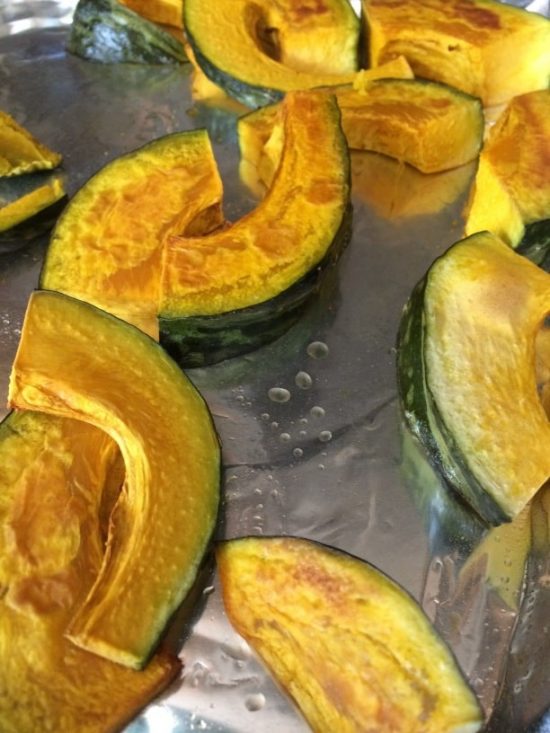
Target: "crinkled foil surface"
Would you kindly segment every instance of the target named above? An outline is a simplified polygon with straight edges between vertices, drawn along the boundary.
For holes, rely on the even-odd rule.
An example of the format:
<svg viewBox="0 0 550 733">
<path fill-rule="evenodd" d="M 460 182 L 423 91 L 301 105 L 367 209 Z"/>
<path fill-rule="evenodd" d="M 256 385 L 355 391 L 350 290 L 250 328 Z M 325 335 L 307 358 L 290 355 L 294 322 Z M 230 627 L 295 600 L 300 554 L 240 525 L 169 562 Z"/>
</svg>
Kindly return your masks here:
<svg viewBox="0 0 550 733">
<path fill-rule="evenodd" d="M 289 534 L 318 540 L 366 558 L 404 586 L 419 602 L 452 649 L 487 713 L 489 733 L 521 733 L 543 715 L 550 702 L 550 552 L 532 550 L 525 557 L 523 527 L 489 536 L 451 497 L 402 431 L 395 378 L 395 342 L 401 311 L 411 290 L 435 258 L 461 236 L 460 214 L 474 169 L 473 165 L 454 177 L 434 178 L 425 190 L 410 184 L 410 199 L 384 203 L 385 178 L 372 178 L 372 155 L 353 155 L 353 239 L 318 297 L 286 336 L 254 353 L 188 374 L 209 402 L 224 448 L 224 517 L 219 536 Z M 163 134 L 182 129 L 208 127 L 224 181 L 226 215 L 233 220 L 257 203 L 239 179 L 234 116 L 191 100 L 188 68 L 101 66 L 66 54 L 65 39 L 75 0 L 0 0 L 0 108 L 9 112 L 49 146 L 63 153 L 68 193 L 73 194 L 91 174 L 113 158 Z M 191 629 L 176 625 L 170 632 L 186 665 L 181 679 L 127 728 L 130 733 L 179 733 L 198 730 L 225 733 L 303 733 L 309 727 L 229 624 L 223 612 L 216 576 L 201 600 Z M 5 393 L 29 292 L 36 287 L 46 244 L 44 237 L 15 252 L 0 254 L 0 388 Z M 549 3 L 537 1 L 527 7 L 548 14 Z"/>
</svg>

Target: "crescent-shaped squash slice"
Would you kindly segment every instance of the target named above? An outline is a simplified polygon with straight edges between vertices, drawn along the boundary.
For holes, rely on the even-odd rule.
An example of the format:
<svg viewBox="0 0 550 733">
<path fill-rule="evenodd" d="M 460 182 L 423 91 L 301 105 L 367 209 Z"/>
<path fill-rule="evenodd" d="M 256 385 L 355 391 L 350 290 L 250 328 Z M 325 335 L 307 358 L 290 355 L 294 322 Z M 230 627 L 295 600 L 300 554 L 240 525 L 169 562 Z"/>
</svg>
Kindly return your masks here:
<svg viewBox="0 0 550 733">
<path fill-rule="evenodd" d="M 315 733 L 473 733 L 481 729 L 482 716 L 479 706 L 452 656 L 416 602 L 389 578 L 364 561 L 310 541 L 294 538 L 244 538 L 221 544 L 217 556 L 226 612 L 236 629 L 260 655 L 280 683 L 294 699 Z"/>
<path fill-rule="evenodd" d="M 119 730 L 178 674 L 181 665 L 177 656 L 160 650 L 142 672 L 128 669 L 77 647 L 63 636 L 75 606 L 84 599 L 99 570 L 103 556 L 105 528 L 100 519 L 112 503 L 110 480 L 116 446 L 105 433 L 85 423 L 29 411 L 11 413 L 0 425 L 0 690 L 0 729 L 6 733 L 33 733 L 50 730 L 72 733 L 102 733 Z"/>
<path fill-rule="evenodd" d="M 196 61 L 210 79 L 243 104 L 254 107 L 280 100 L 286 91 L 312 88 L 327 85 L 350 82 L 358 65 L 359 20 L 347 0 L 282 0 L 275 3 L 265 0 L 214 0 L 206 4 L 203 0 L 186 0 L 184 4 L 184 27 Z"/>
<path fill-rule="evenodd" d="M 547 88 L 550 74 L 550 19 L 496 0 L 361 0 L 367 22 L 370 65 L 376 66 L 398 55 L 405 55 L 416 76 L 441 81 L 482 99 L 484 106 L 503 104 L 518 95 L 531 91 Z"/>
<path fill-rule="evenodd" d="M 526 226 L 550 218 L 550 89 L 521 95 L 511 101 L 491 131 L 480 156 L 479 166 L 467 208 L 465 231 L 467 235 L 484 230 L 489 230 L 515 247 L 522 239 Z"/>
<path fill-rule="evenodd" d="M 428 456 L 449 482 L 489 524 L 499 524 L 516 516 L 550 476 L 550 425 L 538 392 L 537 343 L 540 330 L 550 309 L 550 276 L 489 232 L 482 232 L 458 242 L 434 263 L 423 280 L 416 287 L 403 314 L 399 338 L 398 373 L 400 392 L 406 420 L 411 430 L 425 447 Z"/>
<path fill-rule="evenodd" d="M 185 363 L 195 358 L 192 351 L 197 350 L 197 359 L 214 360 L 242 352 L 273 338 L 273 328 L 280 332 L 282 315 L 285 329 L 298 308 L 317 286 L 322 266 L 334 260 L 347 240 L 349 227 L 349 161 L 346 145 L 340 128 L 338 107 L 332 95 L 313 92 L 296 92 L 287 94 L 284 102 L 283 149 L 280 166 L 270 191 L 256 209 L 230 226 L 202 237 L 170 237 L 164 249 L 160 316 L 161 343 Z"/>
<path fill-rule="evenodd" d="M 92 303 L 138 326 L 154 337 L 158 337 L 157 312 L 160 291 L 161 252 L 165 239 L 172 234 L 208 232 L 223 222 L 221 208 L 222 186 L 207 133 L 203 129 L 165 136 L 109 163 L 89 180 L 71 200 L 53 232 L 41 276 L 40 287 L 55 290 Z"/>
<path fill-rule="evenodd" d="M 0 177 L 7 176 L 12 176 L 39 170 L 47 170 L 55 168 L 61 163 L 61 155 L 51 150 L 35 138 L 10 115 L 0 110 Z"/>
<path fill-rule="evenodd" d="M 55 177 L 50 181 L 15 199 L 4 204 L 0 201 L 0 233 L 6 232 L 34 218 L 41 214 L 47 215 L 47 210 L 59 203 L 66 197 L 63 183 L 60 178 Z"/>
<path fill-rule="evenodd" d="M 10 381 L 9 400 L 12 407 L 42 411 L 65 417 L 78 418 L 104 430 L 118 443 L 126 468 L 126 483 L 112 514 L 105 560 L 90 593 L 73 617 L 67 633 L 75 644 L 126 666 L 141 668 L 148 658 L 170 616 L 192 586 L 216 521 L 219 487 L 219 447 L 208 410 L 196 390 L 158 344 L 137 329 L 83 302 L 55 292 L 39 291 L 31 296 Z"/>
</svg>

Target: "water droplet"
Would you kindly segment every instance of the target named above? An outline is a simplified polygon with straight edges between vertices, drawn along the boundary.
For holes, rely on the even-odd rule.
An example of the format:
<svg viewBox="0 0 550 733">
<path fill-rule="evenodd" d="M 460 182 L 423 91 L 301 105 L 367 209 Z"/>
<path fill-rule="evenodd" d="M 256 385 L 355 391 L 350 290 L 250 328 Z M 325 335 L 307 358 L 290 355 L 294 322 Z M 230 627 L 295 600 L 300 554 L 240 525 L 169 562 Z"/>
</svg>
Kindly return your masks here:
<svg viewBox="0 0 550 733">
<path fill-rule="evenodd" d="M 317 465 L 320 470 L 325 470 L 325 465 L 321 463 Z"/>
<path fill-rule="evenodd" d="M 263 494 L 262 493 L 262 489 L 258 487 L 254 489 L 254 494 L 259 495 Z"/>
<path fill-rule="evenodd" d="M 268 396 L 271 401 L 279 403 L 284 403 L 290 401 L 291 394 L 286 388 L 275 387 L 268 390 Z"/>
<path fill-rule="evenodd" d="M 299 419 L 300 424 L 307 425 L 308 423 L 308 419 L 304 417 L 303 417 Z"/>
<path fill-rule="evenodd" d="M 295 448 L 293 451 L 293 455 L 297 458 L 299 458 L 303 456 L 303 450 L 300 448 Z"/>
<path fill-rule="evenodd" d="M 273 421 L 272 423 L 271 421 L 270 427 L 273 429 L 277 429 L 279 427 L 279 423 L 275 421 Z"/>
<path fill-rule="evenodd" d="M 318 406 L 315 406 L 311 408 L 310 413 L 311 416 L 316 418 L 320 418 L 325 416 L 325 411 L 322 407 Z"/>
<path fill-rule="evenodd" d="M 261 414 L 261 418 L 263 421 L 267 421 L 271 418 L 270 417 L 269 413 L 265 412 Z"/>
<path fill-rule="evenodd" d="M 325 430 L 320 432 L 318 437 L 321 442 L 329 442 L 332 438 L 332 432 L 328 430 Z"/>
<path fill-rule="evenodd" d="M 248 697 L 245 700 L 245 706 L 249 711 L 254 712 L 260 710 L 264 707 L 266 700 L 265 696 L 261 693 L 257 693 L 246 696 Z"/>
<path fill-rule="evenodd" d="M 281 442 L 289 442 L 291 439 L 290 433 L 284 432 L 280 434 L 279 438 Z"/>
<path fill-rule="evenodd" d="M 240 394 L 236 396 L 236 400 L 240 402 L 244 402 L 245 398 L 244 395 Z"/>
<path fill-rule="evenodd" d="M 213 585 L 208 585 L 210 586 L 207 586 L 203 589 L 202 594 L 206 596 L 211 594 L 213 593 L 215 589 Z"/>
<path fill-rule="evenodd" d="M 299 432 L 299 436 L 303 438 L 307 436 L 307 431 L 305 430 L 300 430 Z"/>
<path fill-rule="evenodd" d="M 295 377 L 295 383 L 297 387 L 303 390 L 311 389 L 313 382 L 311 376 L 307 372 L 303 371 L 299 371 Z"/>
<path fill-rule="evenodd" d="M 315 359 L 320 359 L 324 358 L 328 355 L 329 351 L 328 346 L 324 342 L 318 341 L 314 341 L 308 345 L 307 350 L 308 355 Z"/>
</svg>

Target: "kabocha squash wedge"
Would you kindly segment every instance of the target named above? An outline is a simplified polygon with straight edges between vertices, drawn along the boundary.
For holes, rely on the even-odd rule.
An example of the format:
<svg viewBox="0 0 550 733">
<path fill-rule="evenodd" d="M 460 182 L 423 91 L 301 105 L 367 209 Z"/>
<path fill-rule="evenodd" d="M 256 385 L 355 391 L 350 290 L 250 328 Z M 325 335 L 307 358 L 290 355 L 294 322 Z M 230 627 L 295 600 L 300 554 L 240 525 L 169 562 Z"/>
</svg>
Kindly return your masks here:
<svg viewBox="0 0 550 733">
<path fill-rule="evenodd" d="M 349 87 L 335 88 L 334 92 L 342 115 L 342 126 L 349 148 L 357 150 L 369 150 L 387 155 L 409 164 L 425 173 L 439 172 L 466 164 L 477 157 L 482 144 L 484 124 L 483 113 L 479 100 L 441 84 L 410 79 L 380 79 L 369 82 L 362 90 Z M 277 168 L 282 140 L 280 132 L 281 108 L 276 105 L 262 108 L 239 119 L 238 128 L 241 157 L 245 161 L 258 169 L 262 181 L 268 186 Z"/>
<path fill-rule="evenodd" d="M 178 28 L 183 28 L 183 0 L 121 0 L 122 4 L 144 17 L 153 22 Z"/>
<path fill-rule="evenodd" d="M 182 41 L 169 32 L 115 0 L 79 0 L 75 10 L 67 44 L 68 50 L 76 55 L 91 61 L 103 63 L 133 63 L 157 65 L 162 64 L 179 64 L 187 61 Z"/>
<path fill-rule="evenodd" d="M 361 1 L 368 28 L 368 42 L 370 65 L 375 66 L 399 55 L 405 55 L 416 76 L 441 81 L 482 99 L 485 106 L 501 104 L 520 94 L 548 87 L 550 72 L 550 20 L 543 16 L 493 0 L 366 0 Z"/>
<path fill-rule="evenodd" d="M 160 318 L 161 342 L 178 361 L 191 365 L 199 365 L 238 354 L 271 340 L 293 323 L 305 301 L 318 286 L 323 268 L 337 258 L 349 235 L 349 160 L 339 121 L 339 112 L 334 98 L 324 93 L 296 92 L 287 94 L 284 105 L 283 150 L 278 173 L 268 194 L 255 210 L 231 226 L 201 237 L 172 237 L 167 239 L 163 254 Z"/>
<path fill-rule="evenodd" d="M 482 719 L 480 708 L 450 653 L 413 599 L 387 577 L 366 562 L 316 543 L 295 538 L 244 538 L 220 544 L 217 557 L 226 612 L 236 629 L 255 649 L 279 682 L 294 699 L 315 733 L 388 733 L 398 731 L 413 733 L 472 733 L 481 729 Z"/>
<path fill-rule="evenodd" d="M 12 407 L 44 411 L 64 417 L 79 418 L 105 430 L 119 445 L 126 467 L 126 483 L 112 514 L 106 554 L 98 576 L 85 601 L 74 614 L 66 635 L 78 646 L 130 667 L 141 668 L 149 657 L 170 616 L 192 586 L 216 520 L 219 488 L 219 447 L 208 410 L 190 382 L 154 341 L 133 327 L 86 303 L 58 293 L 38 291 L 31 296 L 10 381 L 9 400 Z"/>
<path fill-rule="evenodd" d="M 157 312 L 160 293 L 161 252 L 166 237 L 172 234 L 201 234 L 219 226 L 223 221 L 221 210 L 222 186 L 207 133 L 201 130 L 165 136 L 111 162 L 90 179 L 72 199 L 54 230 L 46 256 L 40 280 L 41 287 L 62 292 L 92 303 L 138 326 L 154 337 L 158 337 Z"/>
<path fill-rule="evenodd" d="M 40 186 L 26 194 L 18 198 L 3 205 L 0 200 L 0 232 L 4 233 L 42 213 L 54 206 L 64 199 L 66 195 L 61 178 L 54 178 L 53 180 Z"/>
<path fill-rule="evenodd" d="M 521 95 L 511 101 L 491 131 L 480 156 L 479 167 L 467 207 L 465 229 L 466 235 L 488 229 L 514 247 L 522 241 L 526 226 L 550 218 L 550 89 Z"/>
<path fill-rule="evenodd" d="M 108 473 L 112 466 L 115 445 L 105 433 L 84 423 L 33 412 L 10 413 L 0 425 L 0 585 L 2 592 L 0 607 L 0 728 L 4 733 L 33 733 L 37 731 L 54 730 L 69 733 L 102 733 L 119 730 L 178 674 L 181 665 L 176 656 L 164 651 L 157 653 L 144 671 L 136 672 L 80 649 L 63 636 L 76 604 L 85 597 L 99 570 L 103 555 L 105 528 L 98 523 L 107 495 Z"/>
<path fill-rule="evenodd" d="M 7 176 L 13 176 L 40 170 L 47 170 L 55 168 L 61 163 L 61 155 L 51 150 L 35 138 L 11 116 L 4 112 L 0 111 L 0 177 Z"/>
<path fill-rule="evenodd" d="M 450 483 L 488 523 L 499 524 L 516 516 L 550 476 L 550 426 L 537 390 L 536 345 L 538 334 L 550 309 L 550 276 L 491 234 L 486 232 L 473 235 L 457 243 L 433 264 L 426 276 L 416 287 L 404 311 L 399 334 L 398 380 L 405 417 L 410 429 L 423 445 L 430 459 Z"/>
<path fill-rule="evenodd" d="M 207 76 L 229 94 L 247 106 L 256 107 L 280 100 L 286 91 L 305 89 L 351 81 L 358 64 L 359 21 L 347 0 L 324 0 L 318 3 L 307 0 L 285 0 L 275 3 L 264 0 L 216 0 L 207 4 L 200 0 L 187 0 L 184 4 L 184 28 L 197 62 Z"/>
</svg>

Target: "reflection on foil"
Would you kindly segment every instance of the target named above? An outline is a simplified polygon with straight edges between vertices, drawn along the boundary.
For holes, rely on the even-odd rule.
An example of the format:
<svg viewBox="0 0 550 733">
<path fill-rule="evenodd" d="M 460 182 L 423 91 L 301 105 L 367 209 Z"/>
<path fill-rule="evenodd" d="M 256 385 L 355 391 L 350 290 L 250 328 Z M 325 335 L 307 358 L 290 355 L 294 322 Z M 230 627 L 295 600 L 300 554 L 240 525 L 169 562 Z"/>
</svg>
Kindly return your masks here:
<svg viewBox="0 0 550 733">
<path fill-rule="evenodd" d="M 70 24 L 77 0 L 41 0 L 39 16 L 36 12 L 36 2 L 29 2 L 25 0 L 10 0 L 4 6 L 0 6 L 0 36 L 12 35 L 35 29 L 54 27 Z"/>
</svg>

